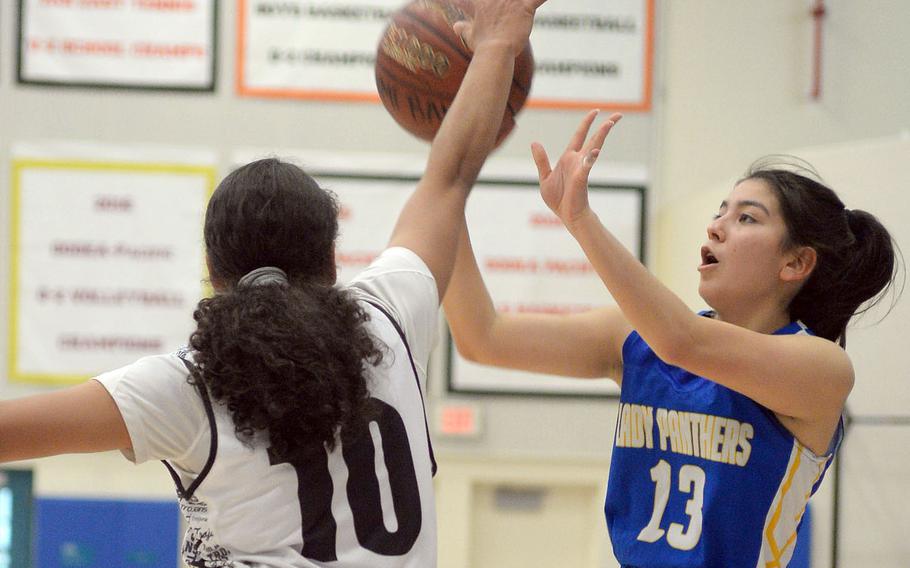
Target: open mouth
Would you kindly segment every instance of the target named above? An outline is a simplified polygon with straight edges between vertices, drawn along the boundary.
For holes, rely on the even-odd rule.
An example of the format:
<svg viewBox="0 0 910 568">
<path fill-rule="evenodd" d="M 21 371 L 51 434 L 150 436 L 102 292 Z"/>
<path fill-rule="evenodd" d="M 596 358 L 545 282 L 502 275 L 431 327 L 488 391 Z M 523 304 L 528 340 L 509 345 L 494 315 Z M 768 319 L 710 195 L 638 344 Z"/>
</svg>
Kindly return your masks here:
<svg viewBox="0 0 910 568">
<path fill-rule="evenodd" d="M 701 254 L 702 266 L 717 264 L 719 262 L 715 255 L 706 247 L 702 247 Z"/>
</svg>

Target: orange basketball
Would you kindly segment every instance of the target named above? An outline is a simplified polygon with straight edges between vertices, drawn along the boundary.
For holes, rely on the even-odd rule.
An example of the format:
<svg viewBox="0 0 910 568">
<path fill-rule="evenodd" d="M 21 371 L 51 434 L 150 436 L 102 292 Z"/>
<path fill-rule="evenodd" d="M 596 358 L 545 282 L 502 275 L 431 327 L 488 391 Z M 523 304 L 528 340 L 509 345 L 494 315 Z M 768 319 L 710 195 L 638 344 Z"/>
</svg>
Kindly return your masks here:
<svg viewBox="0 0 910 568">
<path fill-rule="evenodd" d="M 385 107 L 398 124 L 418 138 L 429 141 L 433 139 L 463 79 L 472 55 L 452 29 L 454 22 L 468 18 L 473 14 L 473 6 L 469 0 L 413 0 L 395 12 L 381 38 L 377 51 L 375 74 L 378 93 Z M 516 115 L 525 104 L 532 80 L 534 64 L 529 43 L 516 60 L 513 80 L 506 109 L 496 143 L 500 143 L 514 127 Z"/>
</svg>

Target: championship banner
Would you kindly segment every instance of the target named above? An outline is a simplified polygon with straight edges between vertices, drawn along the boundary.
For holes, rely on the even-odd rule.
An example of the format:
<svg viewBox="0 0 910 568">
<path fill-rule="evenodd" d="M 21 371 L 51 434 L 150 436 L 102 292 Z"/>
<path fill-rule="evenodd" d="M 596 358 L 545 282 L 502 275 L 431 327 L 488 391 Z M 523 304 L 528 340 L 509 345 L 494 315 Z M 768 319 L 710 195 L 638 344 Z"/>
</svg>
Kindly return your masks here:
<svg viewBox="0 0 910 568">
<path fill-rule="evenodd" d="M 581 312 L 613 303 L 608 291 L 579 246 L 560 221 L 542 202 L 536 181 L 518 179 L 484 180 L 475 186 L 468 203 L 466 217 L 477 262 L 491 296 L 499 312 L 568 314 Z M 582 380 L 549 376 L 474 364 L 461 357 L 452 346 L 450 359 L 449 387 L 452 391 L 470 393 L 577 395 L 617 395 L 620 389 L 609 379 Z M 589 183 L 589 200 L 592 208 L 610 230 L 632 253 L 641 258 L 643 247 L 644 205 L 644 186 L 593 182 Z"/>
<path fill-rule="evenodd" d="M 531 38 L 535 57 L 535 72 L 528 107 L 587 110 L 593 108 L 617 111 L 647 111 L 651 109 L 652 85 L 654 0 L 569 0 L 544 4 L 537 12 Z"/>
<path fill-rule="evenodd" d="M 468 200 L 467 219 L 478 264 L 498 310 L 534 313 L 572 313 L 614 303 L 577 243 L 541 200 L 532 162 L 490 161 L 485 167 Z M 323 187 L 337 193 L 341 207 L 336 258 L 339 283 L 348 282 L 385 249 L 400 211 L 418 183 L 425 158 L 396 155 L 358 155 L 303 151 L 274 154 L 250 150 L 236 153 L 232 163 L 239 165 L 266 155 L 278 156 L 301 166 Z M 619 393 L 616 384 L 608 379 L 580 380 L 533 374 L 473 364 L 460 357 L 450 343 L 448 385 L 453 392 L 496 394 L 596 395 L 611 396 Z M 602 173 L 592 172 L 589 201 L 604 223 L 631 252 L 641 258 L 644 247 L 644 205 L 646 176 L 639 167 L 608 164 Z"/>
<path fill-rule="evenodd" d="M 217 12 L 217 0 L 19 0 L 19 44 L 18 79 L 20 83 L 167 90 L 214 91 Z"/>
<path fill-rule="evenodd" d="M 344 0 L 238 0 L 238 23 L 237 92 L 246 96 L 296 98 L 335 101 L 379 101 L 374 78 L 374 67 L 378 42 L 392 14 L 404 4 L 404 0 L 372 0 L 368 2 Z M 535 74 L 528 106 L 544 108 L 588 109 L 596 107 L 609 110 L 646 111 L 650 109 L 654 0 L 565 0 L 557 3 L 546 4 L 538 11 L 531 39 L 534 47 Z M 433 3 L 439 0 L 418 0 Z"/>
<path fill-rule="evenodd" d="M 120 367 L 144 356 L 172 351 L 186 344 L 193 328 L 192 309 L 204 293 L 205 266 L 201 233 L 205 207 L 216 182 L 215 156 L 208 152 L 149 150 L 79 146 L 17 146 L 14 150 L 11 186 L 11 265 L 8 376 L 12 382 L 75 384 L 103 371 Z"/>
</svg>

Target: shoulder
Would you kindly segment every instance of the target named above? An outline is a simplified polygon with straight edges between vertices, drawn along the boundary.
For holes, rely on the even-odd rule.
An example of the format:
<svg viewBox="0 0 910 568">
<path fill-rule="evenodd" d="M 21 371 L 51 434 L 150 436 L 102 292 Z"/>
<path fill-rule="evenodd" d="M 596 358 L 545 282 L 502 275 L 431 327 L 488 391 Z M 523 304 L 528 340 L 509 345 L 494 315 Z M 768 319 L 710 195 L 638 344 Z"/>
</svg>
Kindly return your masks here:
<svg viewBox="0 0 910 568">
<path fill-rule="evenodd" d="M 418 255 L 409 249 L 401 247 L 388 248 L 349 283 L 348 287 L 359 300 L 376 301 L 397 317 L 406 318 L 409 313 L 420 311 L 437 311 L 439 300 L 435 281 L 428 267 Z"/>
<path fill-rule="evenodd" d="M 435 342 L 438 323 L 439 300 L 436 282 L 424 261 L 415 252 L 403 247 L 392 247 L 387 249 L 368 267 L 353 279 L 348 287 L 358 300 L 380 305 L 402 329 L 409 342 L 418 364 L 424 365 Z"/>
<path fill-rule="evenodd" d="M 126 390 L 134 392 L 156 392 L 158 397 L 164 397 L 171 393 L 175 398 L 183 397 L 187 392 L 194 392 L 194 387 L 187 382 L 188 370 L 180 357 L 187 357 L 185 350 L 171 353 L 144 357 L 128 365 L 96 376 L 95 380 L 102 384 L 112 394 Z"/>
<path fill-rule="evenodd" d="M 187 382 L 189 371 L 177 353 L 145 357 L 124 367 L 94 377 L 109 393 L 119 410 L 130 436 L 133 451 L 126 456 L 137 464 L 152 459 L 174 459 L 184 455 L 208 420 L 202 399 L 195 387 Z"/>
<path fill-rule="evenodd" d="M 431 272 L 427 265 L 415 252 L 403 247 L 391 247 L 382 252 L 367 268 L 362 271 L 350 282 L 349 286 L 360 288 L 369 288 L 370 284 L 377 280 L 391 277 L 410 278 L 419 281 L 429 282 L 435 286 L 435 281 Z"/>
</svg>

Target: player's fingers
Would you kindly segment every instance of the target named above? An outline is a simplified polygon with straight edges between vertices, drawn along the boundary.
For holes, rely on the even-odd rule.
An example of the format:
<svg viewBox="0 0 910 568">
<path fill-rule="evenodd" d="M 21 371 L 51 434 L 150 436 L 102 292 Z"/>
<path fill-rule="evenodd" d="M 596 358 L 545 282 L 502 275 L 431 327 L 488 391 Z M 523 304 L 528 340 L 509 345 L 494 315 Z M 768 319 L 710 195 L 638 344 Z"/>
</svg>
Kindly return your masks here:
<svg viewBox="0 0 910 568">
<path fill-rule="evenodd" d="M 584 168 L 585 172 L 589 172 L 592 168 L 596 161 L 600 153 L 600 148 L 594 148 L 586 153 L 582 163 Z"/>
<path fill-rule="evenodd" d="M 542 180 L 546 179 L 552 171 L 547 153 L 541 144 L 534 142 L 531 146 L 532 155 L 538 171 L 539 179 Z"/>
<path fill-rule="evenodd" d="M 592 150 L 602 148 L 606 138 L 609 133 L 616 124 L 622 117 L 622 115 L 618 113 L 614 113 L 611 117 L 600 126 L 586 143 L 582 151 L 588 153 Z"/>
<path fill-rule="evenodd" d="M 583 148 L 587 134 L 592 124 L 599 112 L 599 110 L 592 110 L 586 115 L 570 140 L 567 150 L 579 151 Z"/>
<path fill-rule="evenodd" d="M 453 23 L 453 30 L 460 40 L 463 45 L 469 50 L 473 52 L 474 48 L 473 39 L 473 27 L 470 21 L 466 20 L 461 20 Z"/>
</svg>

